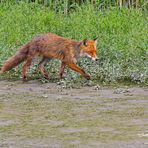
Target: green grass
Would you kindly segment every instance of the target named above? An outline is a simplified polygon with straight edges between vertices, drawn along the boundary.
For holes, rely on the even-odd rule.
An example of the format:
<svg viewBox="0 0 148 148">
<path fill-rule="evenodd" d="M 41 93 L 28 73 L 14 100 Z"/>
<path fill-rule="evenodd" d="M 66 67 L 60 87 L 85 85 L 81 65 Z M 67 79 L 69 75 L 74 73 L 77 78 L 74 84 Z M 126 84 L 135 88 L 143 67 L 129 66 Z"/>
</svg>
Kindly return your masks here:
<svg viewBox="0 0 148 148">
<path fill-rule="evenodd" d="M 127 82 L 139 84 L 148 84 L 148 70 L 147 66 L 148 60 L 147 61 L 148 45 L 148 27 L 147 23 L 148 19 L 147 12 L 139 9 L 128 9 L 123 7 L 122 9 L 116 8 L 112 8 L 100 11 L 96 11 L 91 5 L 86 5 L 79 7 L 73 12 L 67 15 L 62 14 L 60 12 L 56 14 L 51 10 L 47 7 L 32 3 L 33 4 L 21 3 L 20 4 L 8 5 L 0 4 L 0 21 L 0 67 L 4 61 L 10 56 L 14 54 L 18 47 L 19 47 L 28 41 L 34 36 L 40 33 L 48 32 L 52 32 L 61 36 L 78 40 L 82 40 L 86 38 L 91 39 L 97 36 L 99 37 L 99 42 L 97 48 L 97 53 L 103 64 L 98 65 L 85 58 L 79 60 L 78 64 L 86 70 L 92 77 L 92 81 L 88 82 L 86 81 L 77 74 L 68 69 L 66 71 L 66 78 L 61 82 L 72 87 L 71 83 L 88 85 L 100 83 L 107 84 L 121 82 Z M 58 70 L 57 66 L 60 66 L 58 61 L 52 61 L 47 67 L 49 73 L 51 77 L 51 81 L 55 81 Z M 12 70 L 5 75 L 0 76 L 2 80 L 3 79 L 14 78 L 19 79 L 21 67 L 20 65 L 18 68 Z M 30 71 L 31 74 L 34 69 L 33 67 Z"/>
</svg>

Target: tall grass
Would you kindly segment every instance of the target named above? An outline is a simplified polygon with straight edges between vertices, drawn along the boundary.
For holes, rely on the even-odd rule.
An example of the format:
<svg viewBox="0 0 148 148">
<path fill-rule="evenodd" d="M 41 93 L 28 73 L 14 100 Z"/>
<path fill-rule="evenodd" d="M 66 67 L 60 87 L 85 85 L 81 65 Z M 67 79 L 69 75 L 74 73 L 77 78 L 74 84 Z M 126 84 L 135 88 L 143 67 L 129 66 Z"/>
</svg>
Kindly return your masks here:
<svg viewBox="0 0 148 148">
<path fill-rule="evenodd" d="M 99 40 L 97 48 L 98 57 L 103 60 L 101 65 L 94 63 L 87 59 L 83 58 L 77 63 L 86 70 L 92 77 L 91 83 L 115 83 L 121 81 L 126 81 L 130 82 L 147 84 L 148 76 L 148 66 L 147 68 L 148 61 L 147 56 L 148 58 L 148 38 L 147 36 L 148 32 L 148 28 L 147 23 L 148 19 L 146 11 L 142 11 L 141 9 L 129 9 L 124 7 L 119 10 L 119 9 L 115 7 L 111 7 L 103 11 L 97 11 L 93 6 L 88 4 L 83 6 L 79 7 L 68 15 L 61 13 L 56 14 L 54 11 L 35 3 L 28 4 L 28 3 L 21 2 L 21 3 L 12 5 L 8 5 L 2 4 L 0 7 L 0 52 L 0 65 L 10 56 L 14 54 L 17 48 L 28 41 L 34 36 L 40 33 L 47 32 L 52 32 L 64 37 L 71 38 L 78 40 L 81 40 L 86 38 L 91 39 L 97 36 L 99 37 Z M 72 70 L 66 69 L 67 76 L 66 74 L 65 82 L 71 81 L 73 83 L 71 78 L 78 83 L 87 83 L 84 79 L 79 78 L 78 74 L 71 71 Z M 59 62 L 51 62 L 47 67 L 53 81 L 57 75 L 54 74 L 58 72 L 57 65 L 59 66 Z M 18 77 L 20 73 L 20 67 L 7 73 L 4 77 Z"/>
<path fill-rule="evenodd" d="M 4 4 L 8 4 L 17 3 L 17 4 L 21 2 L 34 3 L 39 4 L 55 11 L 56 12 L 64 12 L 62 13 L 66 14 L 76 9 L 77 7 L 78 6 L 91 4 L 96 10 L 110 8 L 114 6 L 121 8 L 121 7 L 136 8 L 140 8 L 144 10 L 148 9 L 148 4 L 147 0 L 1 0 L 0 2 Z"/>
</svg>

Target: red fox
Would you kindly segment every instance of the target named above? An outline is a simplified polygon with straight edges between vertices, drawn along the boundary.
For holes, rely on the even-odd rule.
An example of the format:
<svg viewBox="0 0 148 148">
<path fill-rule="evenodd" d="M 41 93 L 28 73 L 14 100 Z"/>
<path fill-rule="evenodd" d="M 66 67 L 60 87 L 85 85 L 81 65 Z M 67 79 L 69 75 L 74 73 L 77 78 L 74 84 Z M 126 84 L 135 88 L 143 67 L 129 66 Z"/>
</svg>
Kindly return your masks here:
<svg viewBox="0 0 148 148">
<path fill-rule="evenodd" d="M 49 79 L 49 77 L 46 71 L 45 70 L 44 65 L 51 59 L 55 58 L 61 60 L 61 66 L 59 74 L 59 78 L 61 79 L 63 75 L 65 67 L 67 66 L 73 70 L 79 73 L 84 77 L 89 80 L 90 76 L 86 74 L 84 70 L 78 67 L 76 64 L 77 59 L 82 56 L 86 56 L 92 59 L 92 60 L 97 61 L 97 60 L 96 50 L 97 38 L 90 40 L 85 39 L 82 41 L 77 41 L 61 37 L 55 34 L 50 33 L 46 33 L 35 37 L 30 41 L 24 45 L 17 51 L 15 55 L 11 57 L 5 62 L 0 71 L 0 73 L 4 73 L 4 72 L 9 70 L 16 66 L 22 62 L 25 61 L 25 62 L 22 67 L 22 80 L 26 82 L 26 76 L 27 70 L 31 64 L 32 60 L 37 56 L 41 56 L 42 58 L 38 66 L 39 71 L 40 71 L 45 78 Z"/>
</svg>

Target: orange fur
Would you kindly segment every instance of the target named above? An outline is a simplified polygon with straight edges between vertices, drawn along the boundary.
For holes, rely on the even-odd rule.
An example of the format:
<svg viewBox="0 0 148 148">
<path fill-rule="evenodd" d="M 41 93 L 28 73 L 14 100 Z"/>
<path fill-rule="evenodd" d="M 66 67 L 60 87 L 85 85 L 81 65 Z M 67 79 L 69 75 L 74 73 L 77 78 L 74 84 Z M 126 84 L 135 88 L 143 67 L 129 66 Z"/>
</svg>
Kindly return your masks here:
<svg viewBox="0 0 148 148">
<path fill-rule="evenodd" d="M 2 67 L 0 72 L 3 73 L 6 71 L 10 70 L 11 69 L 19 64 L 26 59 L 27 54 L 28 50 L 27 45 L 26 46 L 22 46 L 16 53 L 15 55 L 11 57 L 6 61 Z"/>
<path fill-rule="evenodd" d="M 67 66 L 73 70 L 79 73 L 87 79 L 90 79 L 90 76 L 83 70 L 76 65 L 76 62 L 79 57 L 85 55 L 95 60 L 97 59 L 96 52 L 96 39 L 92 40 L 88 40 L 78 41 L 73 40 L 64 38 L 57 35 L 50 33 L 46 33 L 48 34 L 43 34 L 38 36 L 34 38 L 29 42 L 25 45 L 20 48 L 16 53 L 16 54 L 6 61 L 2 67 L 0 72 L 2 73 L 9 70 L 24 61 L 26 61 L 25 62 L 22 68 L 22 73 L 23 81 L 27 80 L 26 79 L 26 76 L 27 70 L 31 64 L 31 63 L 35 56 L 39 56 L 39 55 L 43 57 L 42 61 L 39 64 L 39 69 L 46 79 L 47 77 L 48 79 L 48 75 L 45 70 L 44 66 L 50 59 L 55 58 L 56 58 L 62 61 L 59 76 L 61 79 L 64 72 L 65 66 Z"/>
</svg>

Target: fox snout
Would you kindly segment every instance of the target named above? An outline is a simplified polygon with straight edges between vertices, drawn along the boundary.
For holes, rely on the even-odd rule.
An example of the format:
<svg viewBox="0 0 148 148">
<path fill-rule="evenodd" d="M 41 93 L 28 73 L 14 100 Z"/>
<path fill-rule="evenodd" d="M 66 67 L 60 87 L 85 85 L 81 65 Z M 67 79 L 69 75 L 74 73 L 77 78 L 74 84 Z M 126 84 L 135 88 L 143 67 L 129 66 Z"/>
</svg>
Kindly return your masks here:
<svg viewBox="0 0 148 148">
<path fill-rule="evenodd" d="M 86 53 L 84 53 L 84 57 L 85 56 L 91 59 L 91 60 L 95 61 L 99 60 L 97 56 L 95 56 L 95 57 L 90 55 Z"/>
<path fill-rule="evenodd" d="M 97 57 L 95 58 L 90 58 L 94 61 L 99 61 L 99 58 Z"/>
<path fill-rule="evenodd" d="M 94 61 L 96 61 L 100 59 L 95 55 L 84 54 L 87 56 L 87 57 Z"/>
</svg>

